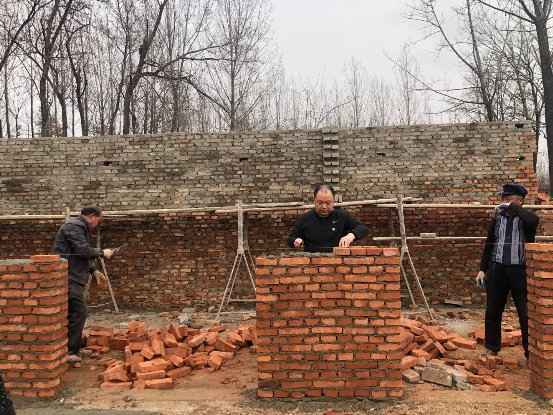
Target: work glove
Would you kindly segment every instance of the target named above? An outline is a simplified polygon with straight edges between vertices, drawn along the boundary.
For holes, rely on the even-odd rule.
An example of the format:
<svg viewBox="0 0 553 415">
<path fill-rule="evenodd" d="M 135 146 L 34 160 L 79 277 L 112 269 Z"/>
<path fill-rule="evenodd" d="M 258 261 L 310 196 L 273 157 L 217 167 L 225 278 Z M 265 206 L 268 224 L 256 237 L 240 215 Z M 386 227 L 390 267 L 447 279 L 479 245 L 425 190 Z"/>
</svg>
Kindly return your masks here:
<svg viewBox="0 0 553 415">
<path fill-rule="evenodd" d="M 298 239 L 295 239 L 293 244 L 295 248 L 301 248 L 303 246 L 304 242 L 301 238 L 296 238 Z"/>
<path fill-rule="evenodd" d="M 97 284 L 99 285 L 103 285 L 104 282 L 106 282 L 107 278 L 101 271 L 97 270 L 95 270 L 93 274 L 93 275 L 96 279 Z"/>
<path fill-rule="evenodd" d="M 485 289 L 485 272 L 483 271 L 479 271 L 476 278 L 476 284 L 479 288 L 484 289 Z"/>
<path fill-rule="evenodd" d="M 352 233 L 350 233 L 340 239 L 339 243 L 339 247 L 345 248 L 349 247 L 354 240 L 355 240 L 355 235 Z"/>
<path fill-rule="evenodd" d="M 114 254 L 114 250 L 110 249 L 104 249 L 103 252 L 103 257 L 107 259 L 111 259 L 112 258 Z"/>
</svg>

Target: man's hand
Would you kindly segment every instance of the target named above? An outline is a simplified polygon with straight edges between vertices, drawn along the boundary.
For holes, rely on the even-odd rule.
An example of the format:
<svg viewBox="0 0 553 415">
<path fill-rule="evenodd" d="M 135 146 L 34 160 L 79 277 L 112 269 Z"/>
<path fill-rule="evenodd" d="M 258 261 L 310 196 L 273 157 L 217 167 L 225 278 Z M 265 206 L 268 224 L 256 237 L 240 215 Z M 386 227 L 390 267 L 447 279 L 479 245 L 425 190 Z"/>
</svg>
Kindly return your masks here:
<svg viewBox="0 0 553 415">
<path fill-rule="evenodd" d="M 114 252 L 112 249 L 105 249 L 104 248 L 103 253 L 104 258 L 109 259 L 113 258 Z"/>
<path fill-rule="evenodd" d="M 480 288 L 484 289 L 485 287 L 485 272 L 483 271 L 479 271 L 476 278 L 476 285 Z"/>
<path fill-rule="evenodd" d="M 299 248 L 298 249 L 302 247 L 304 243 L 304 241 L 300 238 L 296 238 L 298 239 L 295 239 L 293 244 L 295 248 Z"/>
<path fill-rule="evenodd" d="M 355 235 L 352 233 L 350 233 L 340 239 L 339 243 L 339 247 L 349 247 L 354 240 L 355 240 Z"/>
<path fill-rule="evenodd" d="M 107 277 L 101 271 L 97 270 L 95 270 L 93 274 L 93 275 L 96 279 L 97 284 L 100 286 L 101 286 L 107 281 Z"/>
<path fill-rule="evenodd" d="M 511 203 L 512 202 L 504 202 L 500 204 L 495 208 L 495 209 L 497 213 L 499 213 L 506 210 L 510 207 Z"/>
</svg>

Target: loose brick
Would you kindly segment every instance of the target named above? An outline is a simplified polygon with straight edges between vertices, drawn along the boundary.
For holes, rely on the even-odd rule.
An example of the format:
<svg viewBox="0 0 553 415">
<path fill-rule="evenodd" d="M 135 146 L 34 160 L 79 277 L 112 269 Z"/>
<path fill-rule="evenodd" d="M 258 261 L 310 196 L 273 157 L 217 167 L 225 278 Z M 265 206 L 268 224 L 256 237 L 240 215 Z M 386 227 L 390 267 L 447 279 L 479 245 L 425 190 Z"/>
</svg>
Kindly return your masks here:
<svg viewBox="0 0 553 415">
<path fill-rule="evenodd" d="M 192 368 L 190 367 L 184 366 L 186 367 L 182 367 L 175 369 L 174 369 L 167 371 L 167 376 L 168 376 L 173 379 L 177 379 L 188 376 L 192 372 Z"/>
<path fill-rule="evenodd" d="M 173 389 L 174 387 L 174 382 L 173 378 L 169 378 L 150 380 L 146 380 L 145 385 L 146 389 Z"/>
<path fill-rule="evenodd" d="M 146 380 L 161 379 L 165 378 L 167 374 L 165 370 L 158 370 L 160 371 L 145 372 L 141 372 L 137 373 L 137 379 L 140 380 Z"/>
<path fill-rule="evenodd" d="M 131 389 L 132 385 L 132 382 L 105 382 L 100 385 L 101 389 L 106 390 L 118 391 Z"/>
</svg>

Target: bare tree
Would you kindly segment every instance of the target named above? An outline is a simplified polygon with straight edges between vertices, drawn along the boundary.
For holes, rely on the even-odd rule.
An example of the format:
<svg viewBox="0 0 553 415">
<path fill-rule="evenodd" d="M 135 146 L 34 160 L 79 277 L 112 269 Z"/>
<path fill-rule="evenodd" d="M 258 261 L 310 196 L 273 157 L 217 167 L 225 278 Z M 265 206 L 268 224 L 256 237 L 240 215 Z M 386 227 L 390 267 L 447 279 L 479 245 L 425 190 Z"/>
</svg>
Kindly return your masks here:
<svg viewBox="0 0 553 415">
<path fill-rule="evenodd" d="M 213 44 L 221 45 L 218 55 L 219 60 L 205 65 L 209 80 L 209 84 L 205 92 L 208 98 L 224 116 L 229 129 L 234 130 L 239 129 L 245 125 L 248 117 L 260 101 L 263 94 L 259 89 L 254 93 L 262 78 L 265 59 L 264 53 L 266 48 L 269 34 L 269 6 L 267 0 L 217 0 L 217 7 L 213 33 Z"/>
<path fill-rule="evenodd" d="M 479 3 L 492 9 L 516 18 L 533 26 L 536 35 L 539 53 L 539 58 L 543 88 L 543 96 L 545 112 L 545 121 L 547 146 L 549 163 L 548 167 L 550 188 L 549 191 L 553 197 L 553 66 L 553 58 L 549 43 L 548 23 L 551 17 L 552 5 L 552 0 L 513 0 L 505 1 L 491 0 L 487 1 L 481 0 L 474 0 Z"/>
<path fill-rule="evenodd" d="M 494 79 L 490 79 L 490 74 L 483 62 L 481 54 L 481 42 L 477 32 L 472 2 L 474 0 L 464 0 L 464 5 L 454 10 L 457 20 L 463 23 L 467 37 L 459 40 L 454 40 L 447 31 L 438 11 L 434 0 L 415 0 L 410 10 L 409 19 L 419 22 L 428 30 L 427 37 L 438 36 L 441 41 L 440 48 L 448 50 L 468 71 L 470 75 L 471 85 L 467 89 L 441 90 L 431 86 L 427 83 L 421 82 L 423 86 L 445 98 L 451 102 L 451 109 L 462 107 L 481 106 L 484 110 L 484 119 L 488 121 L 498 120 L 494 105 Z M 468 96 L 459 95 L 458 92 L 468 92 Z"/>
<path fill-rule="evenodd" d="M 1 73 L 9 58 L 13 53 L 26 28 L 33 20 L 39 11 L 47 5 L 48 0 L 3 0 L 0 5 L 0 71 Z"/>
<path fill-rule="evenodd" d="M 351 126 L 358 129 L 365 121 L 365 112 L 367 103 L 366 101 L 367 87 L 366 83 L 368 79 L 367 69 L 358 61 L 354 58 L 351 59 L 346 66 L 346 71 L 347 77 L 346 81 L 348 92 L 348 97 L 350 102 L 351 114 Z"/>
</svg>

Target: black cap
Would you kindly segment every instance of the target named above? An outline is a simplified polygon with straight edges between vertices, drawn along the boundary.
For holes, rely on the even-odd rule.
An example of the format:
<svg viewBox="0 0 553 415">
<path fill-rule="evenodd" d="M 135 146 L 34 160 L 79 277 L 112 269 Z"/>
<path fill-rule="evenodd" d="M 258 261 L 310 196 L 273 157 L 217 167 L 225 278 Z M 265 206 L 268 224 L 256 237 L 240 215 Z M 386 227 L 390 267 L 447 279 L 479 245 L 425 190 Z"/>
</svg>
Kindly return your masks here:
<svg viewBox="0 0 553 415">
<path fill-rule="evenodd" d="M 524 198 L 526 197 L 528 193 L 527 189 L 523 186 L 517 183 L 509 183 L 504 185 L 503 184 L 503 189 L 501 193 L 499 194 L 502 196 L 507 196 L 514 195 L 519 196 Z"/>
</svg>

